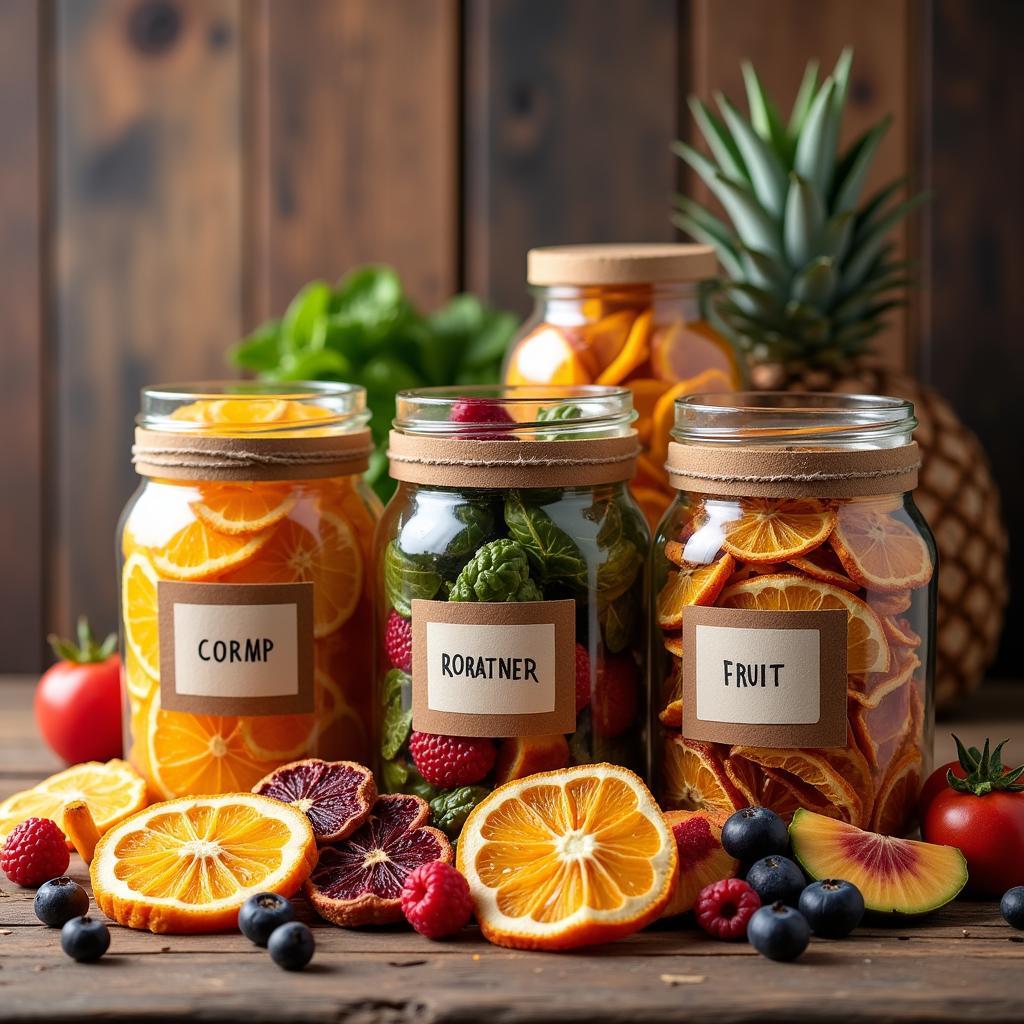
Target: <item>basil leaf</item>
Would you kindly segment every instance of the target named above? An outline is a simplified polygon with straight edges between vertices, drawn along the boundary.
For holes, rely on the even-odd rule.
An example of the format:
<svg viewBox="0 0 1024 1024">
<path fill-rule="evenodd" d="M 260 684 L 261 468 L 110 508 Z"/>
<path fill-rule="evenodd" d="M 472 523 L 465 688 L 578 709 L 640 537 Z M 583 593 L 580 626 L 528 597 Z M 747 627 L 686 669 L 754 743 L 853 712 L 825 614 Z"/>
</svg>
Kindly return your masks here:
<svg viewBox="0 0 1024 1024">
<path fill-rule="evenodd" d="M 583 412 L 579 406 L 570 404 L 545 408 L 538 411 L 537 418 L 538 422 L 559 421 L 564 421 L 582 418 Z M 539 440 L 564 440 L 576 436 L 567 432 L 544 432 L 537 435 Z"/>
<path fill-rule="evenodd" d="M 519 491 L 512 491 L 506 499 L 504 516 L 511 535 L 525 550 L 534 574 L 542 584 L 555 581 L 564 581 L 581 588 L 587 586 L 587 565 L 576 542 L 558 526 L 544 510 L 527 504 Z"/>
<path fill-rule="evenodd" d="M 411 614 L 411 602 L 415 599 L 431 600 L 436 595 L 441 586 L 442 578 L 436 571 L 402 552 L 395 541 L 391 541 L 386 550 L 384 562 L 384 578 L 386 597 L 393 608 L 401 615 L 408 618 Z"/>
<path fill-rule="evenodd" d="M 611 652 L 618 653 L 624 650 L 629 644 L 636 616 L 638 601 L 634 593 L 626 592 L 605 605 L 599 615 L 599 619 L 605 646 Z"/>
<path fill-rule="evenodd" d="M 466 601 L 499 602 L 540 600 L 540 593 L 535 583 L 530 579 L 528 558 L 522 546 L 514 540 L 502 538 L 483 545 L 461 571 L 449 595 L 450 601 Z"/>
<path fill-rule="evenodd" d="M 386 761 L 396 757 L 407 741 L 411 731 L 412 716 L 411 703 L 411 678 L 399 669 L 391 669 L 385 677 L 383 687 L 384 712 L 381 729 L 381 754 Z"/>
<path fill-rule="evenodd" d="M 384 793 L 399 793 L 403 791 L 409 771 L 405 763 L 399 760 L 388 759 L 383 761 L 381 767 L 381 777 Z"/>
<path fill-rule="evenodd" d="M 444 554 L 447 558 L 462 559 L 475 553 L 488 539 L 494 531 L 494 518 L 489 508 L 476 504 L 464 504 L 455 509 L 455 517 L 465 526 L 448 541 L 444 549 Z"/>
<path fill-rule="evenodd" d="M 427 782 L 418 772 L 415 768 L 411 767 L 407 769 L 407 781 L 404 787 L 404 792 L 419 796 L 429 803 L 437 796 L 439 792 L 438 788 Z"/>
<path fill-rule="evenodd" d="M 488 793 L 488 789 L 480 786 L 465 786 L 443 792 L 430 801 L 430 805 L 433 817 L 433 824 L 443 830 L 453 839 L 457 838 L 470 812 Z"/>
<path fill-rule="evenodd" d="M 605 554 L 604 560 L 597 568 L 597 588 L 599 597 L 605 600 L 612 601 L 624 594 L 632 585 L 639 573 L 643 563 L 643 555 L 631 541 L 620 537 Z"/>
</svg>

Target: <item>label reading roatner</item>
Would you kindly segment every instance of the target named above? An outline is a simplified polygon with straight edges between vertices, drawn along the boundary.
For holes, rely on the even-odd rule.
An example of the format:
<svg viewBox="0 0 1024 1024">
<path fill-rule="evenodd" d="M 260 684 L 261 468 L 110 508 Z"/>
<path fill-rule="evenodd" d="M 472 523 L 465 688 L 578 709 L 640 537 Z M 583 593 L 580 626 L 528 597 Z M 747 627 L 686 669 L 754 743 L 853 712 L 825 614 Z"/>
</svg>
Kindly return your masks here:
<svg viewBox="0 0 1024 1024">
<path fill-rule="evenodd" d="M 457 735 L 502 737 L 570 732 L 574 729 L 574 602 L 477 603 L 414 601 L 412 608 L 413 634 L 413 727 L 418 731 Z"/>
</svg>

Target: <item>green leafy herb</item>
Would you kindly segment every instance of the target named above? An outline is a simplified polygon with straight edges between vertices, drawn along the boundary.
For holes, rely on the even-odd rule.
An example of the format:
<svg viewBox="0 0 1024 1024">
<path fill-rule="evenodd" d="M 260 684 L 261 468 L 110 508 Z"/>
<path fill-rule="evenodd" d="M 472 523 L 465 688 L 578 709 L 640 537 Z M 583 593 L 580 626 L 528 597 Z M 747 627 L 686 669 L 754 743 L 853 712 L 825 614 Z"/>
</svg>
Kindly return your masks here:
<svg viewBox="0 0 1024 1024">
<path fill-rule="evenodd" d="M 514 540 L 502 538 L 483 545 L 461 571 L 450 593 L 449 600 L 492 602 L 541 600 L 542 596 L 534 581 L 530 577 L 529 561 L 523 547 Z"/>
<path fill-rule="evenodd" d="M 587 584 L 587 566 L 579 547 L 571 537 L 556 525 L 544 510 L 526 503 L 521 492 L 512 491 L 505 501 L 505 521 L 513 538 L 523 547 L 529 560 L 531 569 L 542 585 L 556 581 L 563 581 L 582 589 Z"/>
<path fill-rule="evenodd" d="M 626 649 L 630 641 L 636 616 L 638 600 L 633 592 L 628 591 L 615 599 L 606 603 L 598 615 L 606 648 L 615 654 Z"/>
<path fill-rule="evenodd" d="M 398 546 L 397 541 L 391 541 L 386 549 L 384 561 L 384 579 L 386 596 L 392 607 L 400 614 L 406 617 L 411 616 L 411 602 L 415 599 L 431 600 L 441 587 L 442 578 L 435 570 L 418 559 L 405 554 Z"/>
<path fill-rule="evenodd" d="M 399 669 L 391 669 L 385 677 L 383 687 L 383 697 L 384 711 L 381 732 L 381 754 L 386 761 L 395 758 L 407 741 L 411 731 L 412 713 L 408 695 L 411 689 L 411 678 Z"/>
<path fill-rule="evenodd" d="M 405 763 L 399 760 L 387 759 L 382 762 L 380 774 L 383 786 L 383 793 L 399 793 L 403 792 L 408 777 L 409 771 Z"/>
<path fill-rule="evenodd" d="M 455 517 L 465 525 L 445 544 L 444 553 L 445 558 L 462 559 L 472 554 L 484 544 L 494 531 L 494 517 L 490 509 L 485 505 L 471 503 L 461 505 L 455 509 Z"/>
<path fill-rule="evenodd" d="M 541 422 L 574 420 L 582 417 L 583 411 L 579 406 L 571 404 L 561 404 L 554 406 L 538 410 L 537 420 Z M 539 440 L 563 440 L 577 435 L 565 432 L 544 432 L 537 435 Z"/>
<path fill-rule="evenodd" d="M 463 786 L 455 789 L 444 791 L 429 802 L 433 816 L 433 824 L 443 830 L 453 839 L 457 838 L 470 812 L 489 793 L 486 788 L 479 786 Z"/>
<path fill-rule="evenodd" d="M 408 767 L 407 772 L 407 779 L 403 791 L 420 797 L 429 803 L 440 793 L 439 789 L 426 781 L 414 767 Z"/>
<path fill-rule="evenodd" d="M 599 597 L 605 600 L 612 601 L 625 593 L 637 578 L 643 563 L 643 555 L 633 542 L 623 537 L 614 543 L 605 554 L 605 559 L 597 568 L 597 587 Z"/>
</svg>

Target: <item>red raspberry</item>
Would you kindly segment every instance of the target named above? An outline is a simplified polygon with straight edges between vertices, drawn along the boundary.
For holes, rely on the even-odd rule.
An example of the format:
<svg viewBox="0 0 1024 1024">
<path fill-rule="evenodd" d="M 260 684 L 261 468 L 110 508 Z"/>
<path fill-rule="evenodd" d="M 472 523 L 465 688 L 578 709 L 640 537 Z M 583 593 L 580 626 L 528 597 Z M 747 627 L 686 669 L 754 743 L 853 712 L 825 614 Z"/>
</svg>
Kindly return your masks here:
<svg viewBox="0 0 1024 1024">
<path fill-rule="evenodd" d="M 590 667 L 590 659 L 587 649 L 580 643 L 575 644 L 575 695 L 576 709 L 577 715 L 590 704 L 591 698 Z"/>
<path fill-rule="evenodd" d="M 439 939 L 455 934 L 468 923 L 473 910 L 473 903 L 468 883 L 454 866 L 440 861 L 420 865 L 407 876 L 401 894 L 401 905 L 405 917 L 417 932 L 431 939 Z"/>
<path fill-rule="evenodd" d="M 36 887 L 49 880 L 64 875 L 69 865 L 70 857 L 64 834 L 52 820 L 46 818 L 30 817 L 15 827 L 9 835 L 0 853 L 0 867 L 11 881 L 23 887 Z"/>
<path fill-rule="evenodd" d="M 636 717 L 639 680 L 636 667 L 630 655 L 608 655 L 598 665 L 592 712 L 593 723 L 596 734 L 610 738 L 620 735 L 633 725 Z"/>
<path fill-rule="evenodd" d="M 392 666 L 410 674 L 412 670 L 412 625 L 411 620 L 404 617 L 393 609 L 389 613 L 386 624 L 385 640 L 387 656 Z"/>
<path fill-rule="evenodd" d="M 727 941 L 745 939 L 748 922 L 761 905 L 760 896 L 744 881 L 733 877 L 708 885 L 699 892 L 695 908 L 696 918 L 703 929 L 716 938 Z"/>
<path fill-rule="evenodd" d="M 483 779 L 492 769 L 497 754 L 496 746 L 490 739 L 457 737 L 419 732 L 413 732 L 409 741 L 409 749 L 417 770 L 426 781 L 434 785 L 447 788 L 474 784 Z"/>
<path fill-rule="evenodd" d="M 507 424 L 514 422 L 512 418 L 500 403 L 486 398 L 466 397 L 453 402 L 449 415 L 449 422 L 466 423 Z"/>
</svg>

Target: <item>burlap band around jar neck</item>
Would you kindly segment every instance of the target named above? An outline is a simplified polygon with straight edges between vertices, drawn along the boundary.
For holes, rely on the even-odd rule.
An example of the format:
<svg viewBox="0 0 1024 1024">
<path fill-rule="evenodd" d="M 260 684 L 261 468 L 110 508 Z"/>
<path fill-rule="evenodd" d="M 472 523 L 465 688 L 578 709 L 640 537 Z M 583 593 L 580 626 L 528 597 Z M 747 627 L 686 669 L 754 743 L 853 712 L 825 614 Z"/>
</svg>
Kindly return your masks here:
<svg viewBox="0 0 1024 1024">
<path fill-rule="evenodd" d="M 132 454 L 135 471 L 144 476 L 175 480 L 216 481 L 235 481 L 239 482 L 306 479 L 353 475 L 365 472 L 373 447 L 369 428 L 364 428 L 347 433 L 284 437 L 229 437 L 181 432 L 164 432 L 137 428 Z"/>
<path fill-rule="evenodd" d="M 586 486 L 622 482 L 630 479 L 634 473 L 639 446 L 635 433 L 623 436 L 574 440 L 481 440 L 406 434 L 392 430 L 389 444 L 390 474 L 394 480 L 445 487 L 517 488 Z"/>
<path fill-rule="evenodd" d="M 671 485 L 677 490 L 719 495 L 749 497 L 811 497 L 834 498 L 860 497 L 908 492 L 916 488 L 920 463 L 919 447 L 914 442 L 894 448 L 874 449 L 727 447 L 671 442 L 666 465 Z"/>
</svg>

